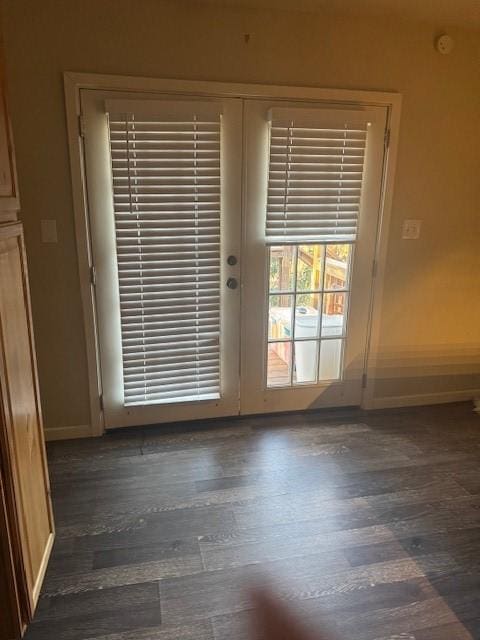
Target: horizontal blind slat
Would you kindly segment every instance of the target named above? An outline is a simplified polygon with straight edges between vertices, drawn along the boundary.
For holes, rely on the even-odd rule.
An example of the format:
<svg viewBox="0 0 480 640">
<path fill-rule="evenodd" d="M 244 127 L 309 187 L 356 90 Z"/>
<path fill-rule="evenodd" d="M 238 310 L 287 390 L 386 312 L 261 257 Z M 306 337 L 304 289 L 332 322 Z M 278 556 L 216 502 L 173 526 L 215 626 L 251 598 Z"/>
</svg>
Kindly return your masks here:
<svg viewBox="0 0 480 640">
<path fill-rule="evenodd" d="M 352 241 L 356 239 L 363 175 L 363 167 L 367 142 L 368 124 L 351 121 L 327 128 L 321 125 L 321 111 L 318 116 L 319 127 L 314 125 L 315 116 L 310 113 L 308 126 L 292 117 L 279 119 L 272 115 L 270 146 L 266 222 L 266 235 L 269 243 L 276 239 L 282 242 L 307 240 L 323 241 L 337 239 Z"/>
<path fill-rule="evenodd" d="M 184 401 L 218 396 L 220 388 L 220 191 L 220 110 L 201 104 L 198 118 L 194 114 L 197 103 L 179 105 L 177 112 L 171 102 L 165 105 L 132 103 L 132 113 L 116 113 L 114 101 L 108 104 L 113 194 L 120 302 L 124 395 L 125 405 Z"/>
</svg>

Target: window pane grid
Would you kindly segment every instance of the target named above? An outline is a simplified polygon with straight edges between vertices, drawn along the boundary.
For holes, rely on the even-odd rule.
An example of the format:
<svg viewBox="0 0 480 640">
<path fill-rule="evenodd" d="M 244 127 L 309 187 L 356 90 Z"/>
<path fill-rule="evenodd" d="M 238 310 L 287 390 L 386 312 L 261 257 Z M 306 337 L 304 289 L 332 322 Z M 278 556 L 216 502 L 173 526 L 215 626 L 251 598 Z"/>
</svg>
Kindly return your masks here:
<svg viewBox="0 0 480 640">
<path fill-rule="evenodd" d="M 353 243 L 299 243 L 286 245 L 270 245 L 269 250 L 269 293 L 267 379 L 267 387 L 278 388 L 311 385 L 341 380 L 344 346 L 346 335 L 346 323 L 350 289 L 350 277 Z M 290 285 L 283 289 L 283 283 Z"/>
<path fill-rule="evenodd" d="M 295 291 L 295 289 L 283 290 L 276 290 L 272 295 L 280 296 L 285 295 L 293 295 L 297 293 L 300 295 L 308 294 L 337 293 L 349 293 L 351 289 L 345 288 L 341 289 L 313 289 L 307 290 Z"/>
</svg>

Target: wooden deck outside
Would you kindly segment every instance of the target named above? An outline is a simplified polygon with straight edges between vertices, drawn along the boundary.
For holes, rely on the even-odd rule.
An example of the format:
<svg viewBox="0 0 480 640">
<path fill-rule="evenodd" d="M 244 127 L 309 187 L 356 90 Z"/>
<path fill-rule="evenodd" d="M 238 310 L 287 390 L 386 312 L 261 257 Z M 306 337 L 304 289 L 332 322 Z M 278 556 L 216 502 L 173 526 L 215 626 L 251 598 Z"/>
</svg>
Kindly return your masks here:
<svg viewBox="0 0 480 640">
<path fill-rule="evenodd" d="M 268 355 L 268 386 L 284 386 L 290 384 L 290 377 L 288 364 L 273 351 L 273 348 L 269 348 Z"/>
</svg>

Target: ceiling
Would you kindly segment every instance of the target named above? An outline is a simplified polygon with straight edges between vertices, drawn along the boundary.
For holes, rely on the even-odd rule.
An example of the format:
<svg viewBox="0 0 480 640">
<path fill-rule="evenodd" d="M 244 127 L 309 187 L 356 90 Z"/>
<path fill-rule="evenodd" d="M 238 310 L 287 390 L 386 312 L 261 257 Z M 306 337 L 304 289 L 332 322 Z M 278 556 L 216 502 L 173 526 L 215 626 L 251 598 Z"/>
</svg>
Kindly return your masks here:
<svg viewBox="0 0 480 640">
<path fill-rule="evenodd" d="M 433 23 L 439 27 L 456 26 L 480 29 L 480 0 L 196 0 L 200 2 L 234 7 L 265 8 L 284 10 L 309 11 L 334 11 L 347 12 L 354 15 L 401 16 L 405 18 Z"/>
</svg>

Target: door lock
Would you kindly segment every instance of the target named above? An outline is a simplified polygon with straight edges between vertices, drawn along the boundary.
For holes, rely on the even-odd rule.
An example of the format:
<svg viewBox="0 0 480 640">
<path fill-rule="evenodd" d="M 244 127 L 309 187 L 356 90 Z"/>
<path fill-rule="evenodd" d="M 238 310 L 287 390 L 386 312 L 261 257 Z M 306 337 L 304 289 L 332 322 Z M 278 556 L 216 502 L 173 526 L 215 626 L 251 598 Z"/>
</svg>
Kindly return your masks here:
<svg viewBox="0 0 480 640">
<path fill-rule="evenodd" d="M 228 265 L 232 266 L 236 265 L 238 261 L 236 256 L 234 255 L 229 255 L 227 259 L 227 261 Z"/>
<path fill-rule="evenodd" d="M 228 277 L 226 284 L 228 288 L 233 290 L 237 288 L 238 286 L 238 282 L 236 278 L 230 277 L 229 279 Z"/>
</svg>

